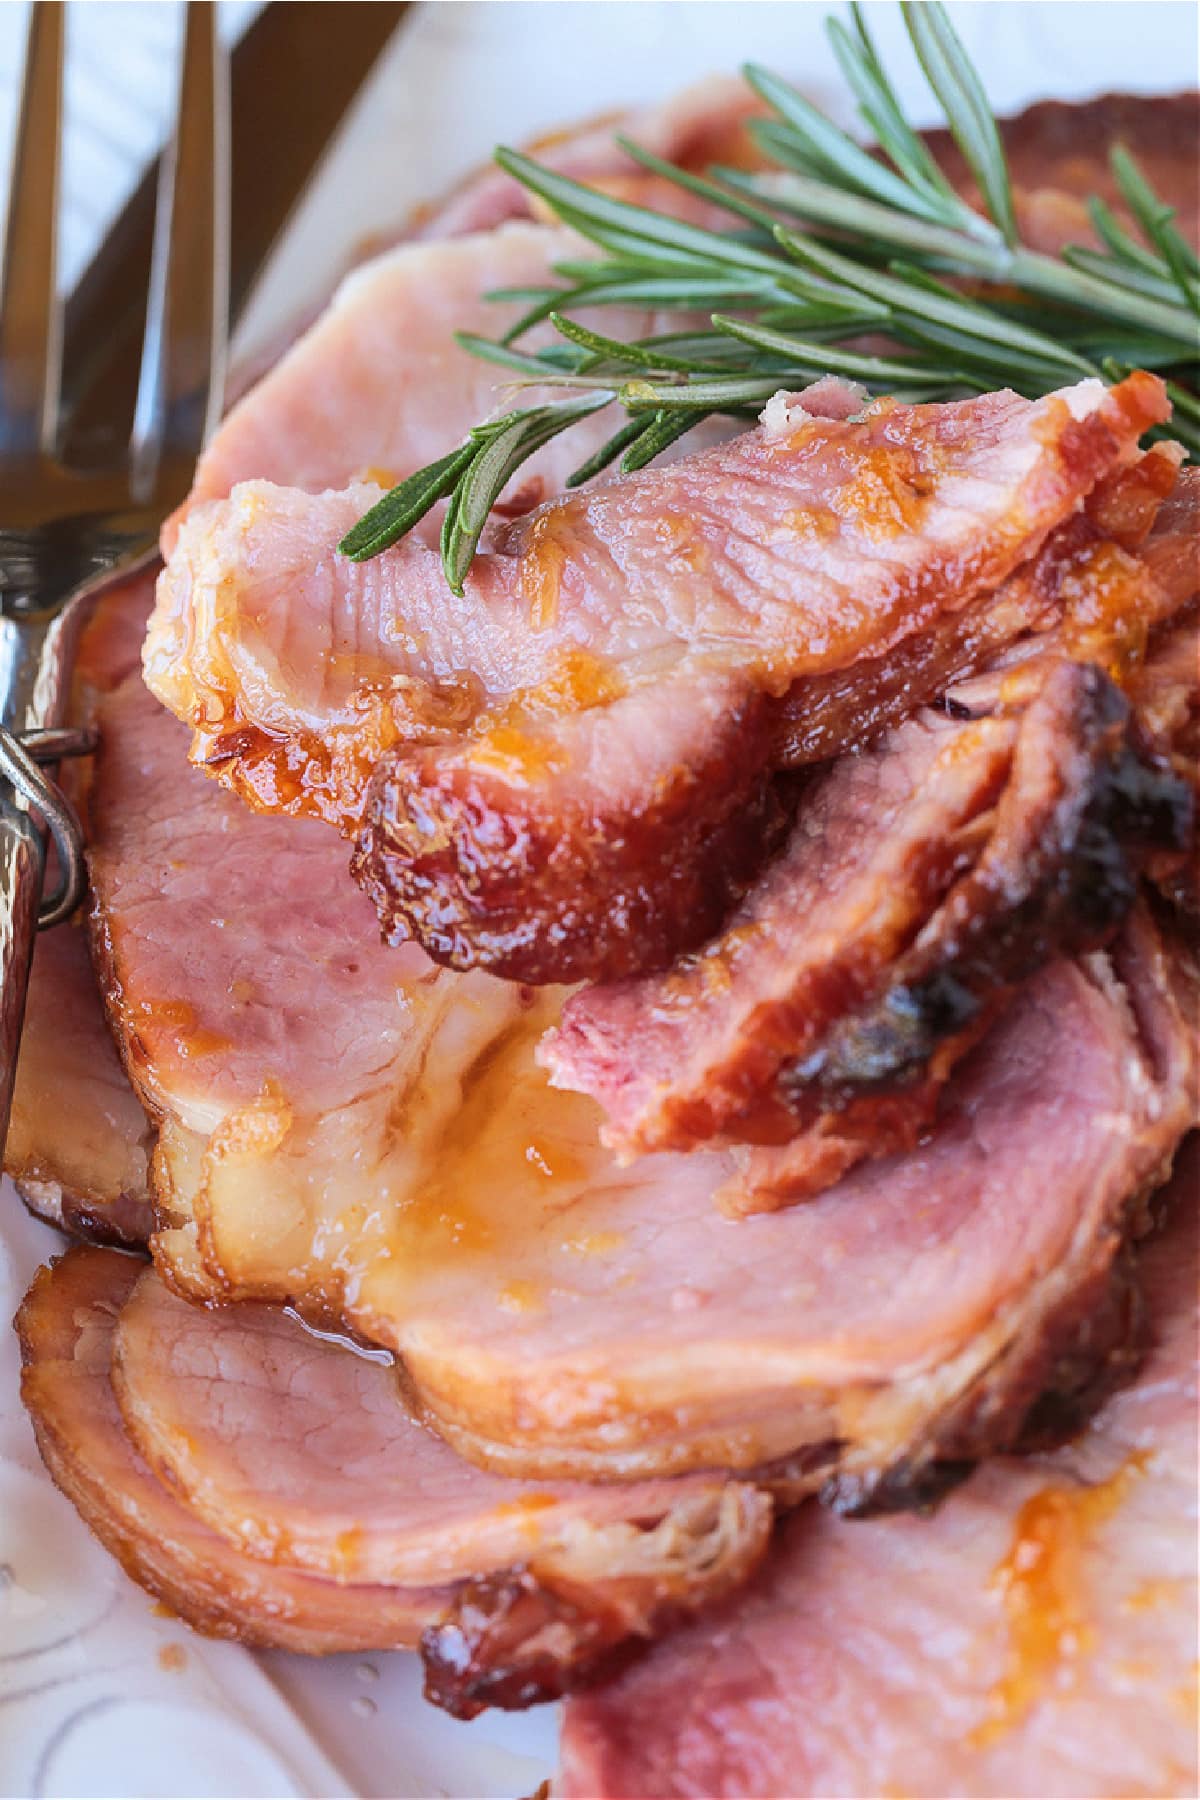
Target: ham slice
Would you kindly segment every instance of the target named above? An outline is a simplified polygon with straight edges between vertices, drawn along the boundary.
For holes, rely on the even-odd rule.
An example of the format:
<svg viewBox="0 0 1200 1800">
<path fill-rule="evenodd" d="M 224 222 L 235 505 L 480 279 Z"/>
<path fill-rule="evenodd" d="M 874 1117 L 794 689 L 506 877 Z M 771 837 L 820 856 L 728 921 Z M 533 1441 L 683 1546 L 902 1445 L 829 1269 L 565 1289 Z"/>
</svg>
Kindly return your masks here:
<svg viewBox="0 0 1200 1800">
<path fill-rule="evenodd" d="M 249 1554 L 341 1581 L 399 1586 L 441 1586 L 527 1563 L 569 1575 L 589 1533 L 610 1534 L 615 1554 L 632 1520 L 654 1526 L 681 1507 L 717 1514 L 727 1483 L 716 1475 L 635 1484 L 531 1486 L 473 1469 L 413 1419 L 399 1399 L 389 1357 L 364 1355 L 308 1332 L 283 1310 L 250 1303 L 212 1310 L 190 1306 L 147 1271 L 121 1310 L 112 1347 L 112 1379 L 126 1428 L 148 1464 L 205 1522 Z M 751 1542 L 761 1548 L 770 1506 L 741 1494 Z M 598 1568 L 602 1557 L 588 1548 L 585 1559 Z"/>
<path fill-rule="evenodd" d="M 338 865 L 337 841 L 316 824 L 255 816 L 185 764 L 179 726 L 129 683 L 109 697 L 93 800 L 93 875 L 111 998 L 130 1064 L 162 1118 L 157 1162 L 162 1220 L 154 1251 L 175 1284 L 198 1296 L 289 1299 L 399 1353 L 428 1416 L 468 1455 L 510 1472 L 625 1476 L 798 1457 L 806 1483 L 908 1466 L 915 1482 L 955 1436 L 946 1419 L 982 1383 L 997 1395 L 986 1416 L 1001 1435 L 1017 1429 L 997 1391 L 1036 1392 L 1045 1349 L 1082 1292 L 1106 1291 L 1127 1201 L 1172 1150 L 1189 1103 L 1185 1071 L 1153 1072 L 1106 965 L 1058 966 L 977 1052 L 930 1143 L 863 1179 L 853 1174 L 811 1207 L 733 1226 L 713 1214 L 713 1191 L 734 1174 L 726 1155 L 653 1156 L 620 1170 L 599 1144 L 593 1103 L 549 1089 L 532 1053 L 560 1003 L 478 975 L 458 976 L 383 950 Z"/>
<path fill-rule="evenodd" d="M 1158 1179 L 1195 1112 L 1194 988 L 1186 987 L 1186 965 L 1159 949 L 1153 925 L 1141 914 L 1109 958 L 1052 966 L 1032 983 L 951 1078 L 935 1128 L 914 1150 L 853 1171 L 807 1206 L 729 1224 L 713 1214 L 701 1155 L 650 1158 L 572 1202 L 570 1235 L 607 1236 L 607 1253 L 567 1274 L 562 1228 L 524 1218 L 512 1187 L 501 1193 L 509 1267 L 521 1274 L 530 1303 L 518 1333 L 470 1308 L 474 1273 L 463 1261 L 419 1272 L 421 1313 L 400 1321 L 394 1340 L 437 1428 L 467 1453 L 510 1470 L 643 1474 L 653 1469 L 791 1461 L 797 1480 L 850 1507 L 905 1499 L 943 1478 L 947 1464 L 1015 1441 L 1028 1403 L 1065 1371 L 1104 1368 L 1126 1338 L 1119 1246 L 1137 1219 L 1136 1195 Z M 362 1290 L 364 1324 L 371 1299 L 415 1290 L 396 1263 L 382 1280 L 369 1273 Z M 1087 1397 L 1067 1382 L 1067 1408 Z"/>
<path fill-rule="evenodd" d="M 421 244 L 405 243 L 363 263 L 346 277 L 319 318 L 229 413 L 200 460 L 184 516 L 248 479 L 269 479 L 318 494 L 368 470 L 389 486 L 446 451 L 448 436 L 504 406 L 504 372 L 460 349 L 453 336 L 455 329 L 495 337 L 516 321 L 522 307 L 483 299 L 490 289 L 545 284 L 553 263 L 579 250 L 579 240 L 569 231 L 523 220 L 489 232 Z M 583 426 L 583 435 L 550 444 L 522 471 L 521 484 L 527 495 L 559 491 L 567 474 L 603 440 L 604 428 Z M 623 313 L 619 327 L 639 334 L 651 329 L 648 315 Z M 165 533 L 164 548 L 170 549 L 179 531 L 177 518 Z"/>
<path fill-rule="evenodd" d="M 527 1704 L 593 1677 L 665 1627 L 745 1581 L 765 1551 L 771 1515 L 769 1498 L 717 1476 L 623 1487 L 533 1490 L 472 1470 L 400 1407 L 386 1370 L 260 1306 L 204 1312 L 171 1295 L 142 1263 L 80 1247 L 39 1275 L 19 1314 L 25 1396 L 50 1471 L 133 1576 L 196 1624 L 252 1642 L 318 1651 L 412 1646 L 421 1641 L 438 1700 L 468 1717 L 484 1704 Z"/>
<path fill-rule="evenodd" d="M 1118 142 L 1129 150 L 1164 204 L 1176 209 L 1175 224 L 1194 246 L 1200 242 L 1200 103 L 1195 90 L 1169 94 L 1108 93 L 1086 102 L 1043 101 L 997 123 L 1012 177 L 1019 235 L 1023 244 L 1056 256 L 1069 244 L 1101 248 L 1086 201 L 1099 195 L 1130 228 L 1134 227 L 1111 165 L 1111 147 Z M 922 134 L 955 189 L 979 206 L 981 200 L 960 149 L 945 129 Z"/>
<path fill-rule="evenodd" d="M 1191 1154 L 1173 1183 L 1169 1226 L 1140 1256 L 1153 1343 L 1136 1383 L 1117 1394 L 1085 1433 L 1055 1455 L 992 1462 L 930 1516 L 847 1524 L 811 1508 L 788 1521 L 752 1590 L 687 1631 L 602 1693 L 573 1701 L 566 1711 L 558 1792 L 567 1800 L 604 1800 L 905 1793 L 1021 1797 L 1191 1793 L 1197 1781 L 1194 1705 L 1197 1589 L 1196 1195 L 1200 1158 Z"/>
<path fill-rule="evenodd" d="M 74 924 L 41 935 L 37 942 L 27 1000 L 4 1163 L 26 1204 L 41 1216 L 72 1233 L 106 1242 L 145 1243 L 152 1227 L 148 1161 L 153 1132 L 125 1076 L 97 994 L 84 932 Z"/>
<path fill-rule="evenodd" d="M 919 715 L 857 755 L 839 760 L 804 790 L 788 845 L 710 944 L 666 973 L 588 989 L 574 998 L 541 1053 L 556 1082 L 593 1095 L 609 1114 L 604 1139 L 624 1154 L 717 1141 L 790 1142 L 788 1154 L 752 1154 L 725 1200 L 737 1211 L 815 1192 L 865 1154 L 908 1142 L 927 1120 L 949 1068 L 1017 983 L 1058 950 L 1095 946 L 1115 927 L 1132 897 L 1138 862 L 1174 876 L 1194 858 L 1194 760 L 1181 754 L 1200 680 L 1188 605 L 1197 588 L 1194 548 L 1200 477 L 1189 469 L 1175 482 L 1176 457 L 1161 445 L 1100 489 L 1010 587 L 1056 594 L 1039 630 L 1013 643 L 982 676 L 952 684 L 942 711 Z M 1098 668 L 1062 659 L 1090 656 L 1129 685 L 1133 717 Z"/>
<path fill-rule="evenodd" d="M 1133 899 L 1138 851 L 1183 849 L 1190 837 L 1190 796 L 1179 779 L 1139 758 L 1128 741 L 1129 708 L 1097 668 L 1062 660 L 1050 666 L 1042 691 L 1019 719 L 1003 713 L 964 722 L 920 714 L 871 751 L 841 760 L 804 796 L 789 845 L 712 945 L 665 975 L 587 991 L 573 999 L 542 1053 L 557 1083 L 593 1094 L 610 1115 L 605 1140 L 627 1153 L 712 1141 L 783 1142 L 814 1126 L 853 1128 L 886 1150 L 928 1123 L 941 1081 L 1017 984 L 1056 954 L 1094 948 L 1116 929 Z"/>
<path fill-rule="evenodd" d="M 525 147 L 542 165 L 606 193 L 720 229 L 728 227 L 729 215 L 645 170 L 621 149 L 615 137 L 619 132 L 659 157 L 703 174 L 713 163 L 749 169 L 762 161 L 745 128 L 749 116 L 763 111 L 760 103 L 741 79 L 717 75 L 701 81 L 655 105 L 624 114 L 604 116 L 564 131 L 551 131 Z M 436 238 L 491 229 L 511 219 L 541 214 L 541 203 L 503 170 L 490 164 L 476 172 L 417 224 L 417 235 Z"/>
<path fill-rule="evenodd" d="M 467 1456 L 514 1474 L 627 1477 L 793 1459 L 800 1482 L 917 1489 L 940 1463 L 1011 1438 L 1031 1395 L 1064 1364 L 1046 1346 L 1076 1336 L 1081 1294 L 1099 1313 L 1086 1363 L 1102 1362 L 1123 1331 L 1119 1310 L 1104 1306 L 1129 1200 L 1170 1153 L 1189 1116 L 1190 1038 L 1162 971 L 1143 977 L 1184 1045 L 1161 1073 L 1152 1067 L 1107 963 L 1056 967 L 962 1069 L 934 1137 L 916 1152 L 850 1175 L 809 1207 L 733 1225 L 713 1213 L 713 1193 L 736 1174 L 728 1154 L 653 1155 L 621 1170 L 599 1144 L 594 1103 L 550 1089 L 532 1054 L 562 997 L 444 971 L 377 945 L 368 908 L 344 882 L 336 839 L 316 823 L 255 815 L 185 763 L 181 728 L 128 681 L 107 698 L 91 808 L 97 928 L 126 1059 L 161 1118 L 157 1165 L 161 1219 L 154 1252 L 175 1286 L 198 1297 L 289 1300 L 396 1352 L 427 1415 Z M 977 1437 L 951 1423 L 974 1395 L 983 1425 Z"/>
<path fill-rule="evenodd" d="M 136 1581 L 200 1631 L 254 1645 L 317 1653 L 413 1645 L 443 1599 L 416 1591 L 358 1588 L 349 1607 L 345 1588 L 246 1556 L 209 1529 L 153 1476 L 126 1436 L 109 1378 L 115 1317 L 145 1268 L 140 1261 L 109 1250 L 79 1247 L 39 1272 L 17 1315 L 23 1362 L 22 1392 L 47 1469 L 99 1538 Z"/>
<path fill-rule="evenodd" d="M 765 428 L 681 461 L 546 503 L 499 535 L 468 576 L 463 599 L 448 604 L 437 556 L 426 543 L 407 541 L 364 566 L 337 557 L 334 546 L 377 491 L 366 486 L 315 496 L 252 482 L 189 517 L 164 576 L 145 654 L 150 686 L 193 729 L 193 758 L 262 807 L 317 814 L 359 835 L 357 866 L 393 936 L 415 935 L 437 961 L 537 981 L 616 975 L 661 963 L 712 927 L 695 894 L 718 869 L 744 877 L 729 849 L 734 823 L 761 815 L 757 856 L 767 842 L 763 792 L 775 750 L 766 717 L 798 684 L 879 656 L 999 586 L 1104 477 L 1132 459 L 1138 435 L 1166 413 L 1161 384 L 1141 374 L 1112 390 L 1087 382 L 1033 404 L 1004 393 L 938 407 L 874 403 L 861 420 L 811 419 L 779 436 Z M 743 707 L 737 730 L 748 751 L 692 794 L 689 771 L 706 766 L 700 747 Z M 687 811 L 691 884 L 663 847 L 675 817 Z"/>
</svg>

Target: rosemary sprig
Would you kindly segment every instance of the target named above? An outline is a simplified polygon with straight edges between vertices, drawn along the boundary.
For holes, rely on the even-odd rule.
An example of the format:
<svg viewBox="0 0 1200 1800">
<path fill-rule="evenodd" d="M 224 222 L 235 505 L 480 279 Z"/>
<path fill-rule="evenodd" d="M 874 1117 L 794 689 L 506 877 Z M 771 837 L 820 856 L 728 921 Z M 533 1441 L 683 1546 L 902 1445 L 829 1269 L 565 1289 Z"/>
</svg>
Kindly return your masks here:
<svg viewBox="0 0 1200 1800">
<path fill-rule="evenodd" d="M 515 385 L 572 389 L 571 397 L 527 404 L 474 428 L 462 444 L 385 495 L 342 541 L 342 552 L 363 561 L 400 539 L 441 500 L 448 501 L 440 542 L 447 581 L 460 593 L 487 519 L 515 472 L 549 440 L 610 405 L 627 416 L 568 480 L 573 487 L 616 463 L 626 472 L 642 468 L 712 413 L 747 418 L 775 391 L 834 372 L 910 400 L 948 397 L 1008 384 L 1033 397 L 1089 374 L 1114 380 L 1134 365 L 1162 369 L 1176 409 L 1170 432 L 1200 457 L 1200 261 L 1128 151 L 1113 149 L 1112 170 L 1137 236 L 1097 197 L 1088 206 L 1102 249 L 1073 247 L 1051 258 L 1020 242 L 1003 144 L 981 84 L 940 3 L 901 0 L 914 50 L 982 196 L 986 212 L 977 212 L 956 193 L 901 107 L 856 4 L 848 23 L 827 21 L 835 55 L 879 152 L 869 153 L 772 72 L 750 65 L 745 78 L 772 110 L 750 128 L 772 169 L 683 171 L 622 138 L 630 158 L 729 216 L 726 231 L 700 226 L 593 191 L 509 149 L 498 149 L 495 160 L 592 246 L 593 253 L 557 263 L 552 283 L 491 294 L 525 309 L 499 340 L 460 333 L 464 348 L 508 371 Z M 675 329 L 628 340 L 579 321 L 577 311 L 601 307 L 648 308 L 676 315 Z M 859 341 L 870 335 L 887 339 L 888 354 L 870 354 Z"/>
</svg>

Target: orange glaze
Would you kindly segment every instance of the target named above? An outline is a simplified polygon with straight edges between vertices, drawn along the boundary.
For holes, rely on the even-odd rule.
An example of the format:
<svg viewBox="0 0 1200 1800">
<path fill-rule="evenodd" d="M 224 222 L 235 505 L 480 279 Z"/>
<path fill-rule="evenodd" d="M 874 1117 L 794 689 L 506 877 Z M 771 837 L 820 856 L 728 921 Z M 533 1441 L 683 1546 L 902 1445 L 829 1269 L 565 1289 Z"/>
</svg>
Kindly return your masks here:
<svg viewBox="0 0 1200 1800">
<path fill-rule="evenodd" d="M 539 1311 L 543 1304 L 542 1294 L 535 1284 L 527 1281 L 512 1281 L 501 1290 L 499 1296 L 499 1305 L 503 1311 L 518 1315 L 526 1315 Z"/>
<path fill-rule="evenodd" d="M 300 733 L 282 739 L 229 713 L 216 729 L 195 718 L 198 742 L 189 755 L 192 762 L 213 771 L 256 810 L 318 817 L 342 830 L 355 826 L 361 816 L 366 787 L 379 761 L 400 743 L 423 743 L 442 732 L 467 728 L 478 713 L 483 690 L 470 672 L 435 683 L 397 675 L 383 659 L 349 656 L 341 660 L 356 683 L 343 702 L 344 723 L 333 723 L 324 733 Z"/>
<path fill-rule="evenodd" d="M 1144 1472 L 1148 1458 L 1137 1452 L 1108 1479 L 1087 1487 L 1048 1486 L 1029 1497 L 1017 1516 L 1010 1549 L 992 1577 L 992 1588 L 1001 1598 L 1008 1623 L 1009 1649 L 1007 1668 L 989 1695 L 987 1719 L 970 1735 L 973 1747 L 986 1748 L 1025 1716 L 1053 1680 L 1094 1647 L 1094 1633 L 1085 1613 L 1081 1556 L 1091 1533 L 1115 1512 L 1134 1480 Z"/>
<path fill-rule="evenodd" d="M 883 442 L 854 451 L 855 472 L 850 480 L 836 490 L 831 500 L 836 513 L 876 540 L 920 529 L 923 512 L 935 486 L 939 458 L 933 445 L 922 446 L 920 450 L 906 442 Z"/>
<path fill-rule="evenodd" d="M 541 720 L 551 720 L 613 702 L 625 692 L 625 680 L 613 664 L 581 648 L 565 650 L 548 679 L 536 686 L 515 691 L 496 711 L 480 713 L 474 725 L 479 735 L 471 750 L 472 761 L 480 766 L 516 779 L 535 780 L 555 771 L 564 765 L 563 753 L 552 740 L 541 737 L 528 728 Z"/>
<path fill-rule="evenodd" d="M 532 1492 L 520 1496 L 512 1501 L 500 1504 L 497 1508 L 497 1513 L 505 1516 L 520 1515 L 534 1515 L 552 1508 L 559 1504 L 558 1498 L 555 1494 L 544 1492 Z"/>
<path fill-rule="evenodd" d="M 480 738 L 471 748 L 471 759 L 476 766 L 509 779 L 535 782 L 563 768 L 565 760 L 563 754 L 553 742 L 538 738 L 514 726 L 498 726 Z"/>
<path fill-rule="evenodd" d="M 654 525 L 655 535 L 667 554 L 667 561 L 673 565 L 682 565 L 699 574 L 709 565 L 707 547 L 697 537 L 695 521 L 687 515 L 665 512 L 659 516 Z"/>
<path fill-rule="evenodd" d="M 165 1032 L 177 1056 L 184 1060 L 207 1057 L 226 1053 L 234 1047 L 230 1038 L 198 1024 L 195 1010 L 189 1002 L 176 1000 L 151 1001 L 143 1000 L 136 1004 L 135 1011 L 150 1030 L 160 1029 Z"/>
<path fill-rule="evenodd" d="M 1169 443 L 1154 444 L 1136 463 L 1099 484 L 1085 503 L 1085 510 L 1099 532 L 1115 539 L 1125 549 L 1136 549 L 1149 534 L 1161 504 L 1175 485 L 1181 458 L 1179 446 Z"/>
<path fill-rule="evenodd" d="M 1144 564 L 1114 543 L 1103 540 L 1084 549 L 1064 573 L 1059 593 L 1063 609 L 1063 644 L 1068 655 L 1101 665 L 1114 681 L 1123 681 L 1144 658 L 1148 628 L 1141 600 L 1147 578 Z"/>
<path fill-rule="evenodd" d="M 496 1266 L 503 1280 L 497 1297 L 506 1310 L 526 1312 L 541 1304 L 542 1295 L 520 1276 L 507 1252 L 516 1247 L 523 1224 L 537 1230 L 547 1214 L 588 1186 L 599 1152 L 596 1105 L 584 1097 L 551 1088 L 546 1074 L 534 1062 L 534 1047 L 561 1011 L 561 994 L 549 988 L 534 992 L 527 1010 L 491 1043 L 463 1078 L 461 1101 L 443 1134 L 421 1148 L 422 1171 L 388 1227 L 399 1281 L 420 1280 L 432 1267 L 471 1254 L 506 1253 Z"/>
<path fill-rule="evenodd" d="M 567 551 L 562 539 L 563 527 L 568 524 L 564 507 L 552 507 L 533 519 L 522 554 L 520 580 L 522 598 L 528 610 L 531 623 L 538 629 L 549 628 L 557 619 L 562 574 L 567 560 Z"/>
</svg>

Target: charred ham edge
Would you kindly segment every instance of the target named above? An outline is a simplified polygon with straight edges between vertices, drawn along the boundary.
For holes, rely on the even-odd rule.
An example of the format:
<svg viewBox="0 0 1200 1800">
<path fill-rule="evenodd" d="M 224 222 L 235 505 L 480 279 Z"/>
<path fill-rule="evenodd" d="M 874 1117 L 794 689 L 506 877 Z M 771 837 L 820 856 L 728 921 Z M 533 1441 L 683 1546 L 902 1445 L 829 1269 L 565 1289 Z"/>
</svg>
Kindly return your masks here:
<svg viewBox="0 0 1200 1800">
<path fill-rule="evenodd" d="M 476 1579 L 421 1587 L 329 1579 L 290 1566 L 282 1554 L 253 1556 L 196 1516 L 187 1491 L 151 1472 L 128 1435 L 111 1384 L 113 1341 L 123 1309 L 139 1282 L 154 1281 L 139 1259 L 80 1245 L 38 1274 L 16 1318 L 23 1359 L 22 1390 L 49 1473 L 130 1576 L 198 1630 L 253 1645 L 317 1653 L 421 1646 L 428 1663 L 430 1698 L 467 1718 L 488 1706 L 523 1707 L 570 1691 L 749 1578 L 767 1548 L 772 1512 L 770 1498 L 743 1483 L 696 1484 L 656 1522 L 577 1526 L 544 1560 Z"/>
<path fill-rule="evenodd" d="M 649 1532 L 614 1526 L 589 1538 L 577 1557 L 538 1562 L 470 1582 L 461 1589 L 448 1616 L 421 1637 L 426 1696 L 458 1718 L 471 1718 L 488 1706 L 522 1708 L 610 1678 L 655 1640 L 746 1583 L 766 1552 L 772 1511 L 764 1496 L 744 1484 L 686 1502 Z"/>
<path fill-rule="evenodd" d="M 633 953 L 641 965 L 668 962 L 677 944 L 716 932 L 782 834 L 786 816 L 771 785 L 768 759 L 774 729 L 768 697 L 710 675 L 672 684 L 669 719 L 656 687 L 557 727 L 540 774 L 538 804 L 497 805 L 497 790 L 485 774 L 482 785 L 435 748 L 408 753 L 400 767 L 385 761 L 374 776 L 351 862 L 351 872 L 377 908 L 385 935 L 393 943 L 409 939 L 414 912 L 421 914 L 420 943 L 435 962 L 463 971 L 480 965 L 509 980 L 558 981 L 595 969 L 621 969 Z M 614 828 L 604 793 L 616 770 L 638 771 L 637 748 L 651 737 L 662 770 L 645 796 Z M 532 767 L 539 752 L 529 738 L 521 751 Z M 711 729 L 697 742 L 697 722 L 707 718 Z M 666 737 L 679 741 L 662 757 Z"/>
<path fill-rule="evenodd" d="M 394 937 L 409 930 L 434 953 L 535 982 L 621 974 L 668 959 L 681 928 L 690 944 L 704 925 L 680 914 L 677 864 L 655 844 L 654 796 L 678 790 L 680 769 L 699 765 L 714 720 L 702 711 L 689 738 L 678 719 L 707 675 L 726 711 L 759 693 L 779 700 L 800 676 L 816 677 L 883 654 L 1003 583 L 1103 479 L 1133 459 L 1138 435 L 1166 412 L 1158 380 L 1138 374 L 1111 391 L 1087 382 L 1032 404 L 1005 393 L 936 407 L 875 402 L 859 420 L 812 419 L 778 438 L 762 428 L 709 451 L 550 502 L 498 534 L 449 608 L 433 551 L 408 541 L 361 568 L 334 557 L 333 548 L 371 490 L 308 496 L 249 482 L 189 518 L 163 578 L 145 660 L 156 693 L 193 727 L 193 758 L 261 807 L 319 813 L 349 832 L 367 826 L 356 867 L 385 903 L 384 925 Z M 707 853 L 717 823 L 756 803 L 765 770 L 731 758 L 722 796 L 711 792 L 696 850 Z M 453 729 L 413 716 L 413 691 L 435 694 L 447 683 L 478 684 L 483 708 Z M 558 861 L 546 886 L 547 912 L 512 942 L 512 894 L 553 843 Z M 351 671 L 314 685 L 304 670 L 328 667 L 330 641 L 350 648 Z M 596 844 L 625 840 L 651 853 L 643 869 L 632 852 L 594 868 Z M 563 674 L 581 654 L 600 676 L 582 689 Z M 596 724 L 602 710 L 627 721 L 634 746 Z M 657 697 L 661 738 L 645 729 L 646 691 Z M 365 820 L 360 819 L 364 781 L 376 769 Z M 629 916 L 628 938 L 605 922 Z"/>
<path fill-rule="evenodd" d="M 996 808 L 994 826 L 976 866 L 954 885 L 910 949 L 891 965 L 885 990 L 872 1004 L 838 1025 L 815 1054 L 782 1067 L 777 1081 L 782 1102 L 797 1120 L 853 1108 L 861 1130 L 860 1103 L 871 1095 L 940 1084 L 958 1054 L 975 1040 L 1015 987 L 1055 954 L 1083 952 L 1105 943 L 1134 902 L 1139 861 L 1147 851 L 1184 852 L 1194 825 L 1191 794 L 1179 777 L 1141 757 L 1128 740 L 1130 705 L 1095 666 L 1065 663 L 1055 667 L 1020 725 L 1008 784 Z"/>
<path fill-rule="evenodd" d="M 801 800 L 799 826 L 779 862 L 710 952 L 671 977 L 574 998 L 541 1053 L 559 1085 L 583 1087 L 609 1109 L 606 1139 L 623 1150 L 682 1149 L 710 1139 L 767 1144 L 815 1134 L 814 1142 L 783 1154 L 786 1180 L 760 1155 L 725 1197 L 735 1211 L 820 1190 L 859 1154 L 901 1149 L 927 1124 L 949 1070 L 1017 985 L 1052 957 L 1097 947 L 1117 928 L 1134 898 L 1138 854 L 1151 848 L 1183 850 L 1191 828 L 1190 795 L 1178 776 L 1141 758 L 1128 741 L 1129 705 L 1097 668 L 1067 661 L 1051 665 L 1041 692 L 1020 719 L 913 720 L 873 753 L 841 763 Z M 754 975 L 755 934 L 770 931 L 758 980 Z M 905 791 L 887 800 L 889 777 Z"/>
</svg>

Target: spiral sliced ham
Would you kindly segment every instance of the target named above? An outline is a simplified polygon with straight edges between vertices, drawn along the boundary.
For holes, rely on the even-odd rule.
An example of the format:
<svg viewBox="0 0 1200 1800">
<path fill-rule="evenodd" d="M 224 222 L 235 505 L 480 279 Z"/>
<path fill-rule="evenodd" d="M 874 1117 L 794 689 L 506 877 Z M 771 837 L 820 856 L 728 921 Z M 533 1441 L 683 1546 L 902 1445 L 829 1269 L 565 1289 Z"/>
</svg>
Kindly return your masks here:
<svg viewBox="0 0 1200 1800">
<path fill-rule="evenodd" d="M 1197 1583 L 1197 1155 L 1191 1154 L 1173 1184 L 1168 1228 L 1141 1255 L 1151 1347 L 1135 1383 L 1117 1395 L 1082 1436 L 1054 1455 L 991 1462 L 929 1517 L 846 1523 L 810 1508 L 788 1521 L 752 1590 L 685 1632 L 604 1692 L 568 1706 L 558 1791 L 568 1800 L 754 1800 L 769 1796 L 903 1793 L 1021 1797 L 1192 1793 L 1197 1783 L 1195 1715 Z"/>
</svg>

